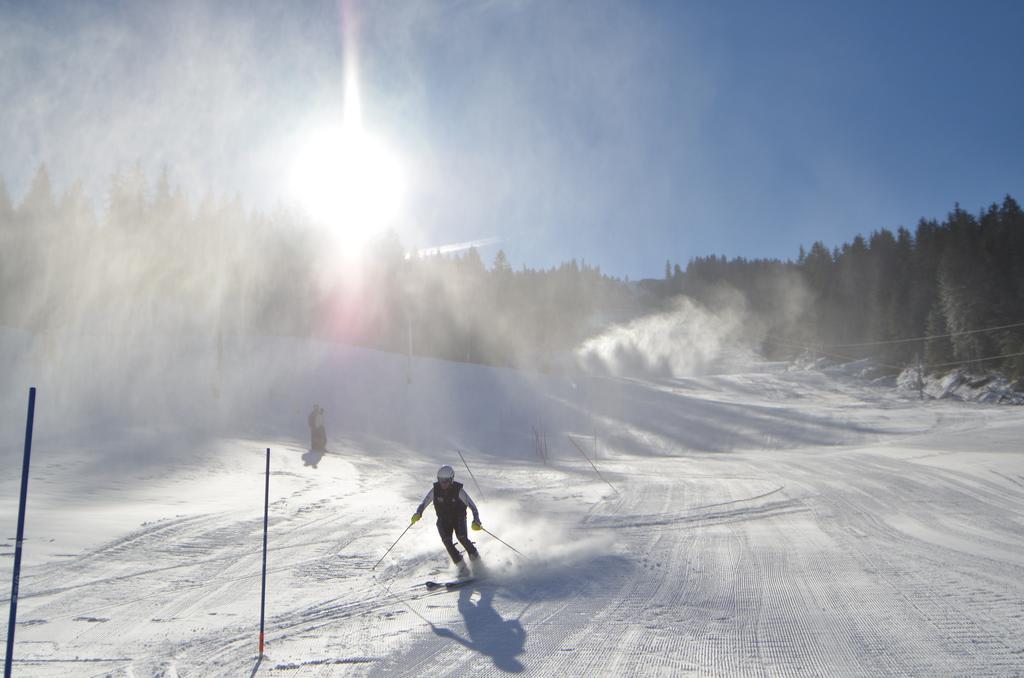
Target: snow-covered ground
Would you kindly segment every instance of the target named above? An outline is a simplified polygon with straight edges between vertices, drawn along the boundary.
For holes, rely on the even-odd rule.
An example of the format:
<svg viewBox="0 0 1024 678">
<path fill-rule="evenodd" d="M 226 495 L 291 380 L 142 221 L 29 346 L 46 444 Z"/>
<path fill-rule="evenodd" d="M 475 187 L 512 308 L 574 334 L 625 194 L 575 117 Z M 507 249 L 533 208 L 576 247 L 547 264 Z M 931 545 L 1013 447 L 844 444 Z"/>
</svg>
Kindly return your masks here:
<svg viewBox="0 0 1024 678">
<path fill-rule="evenodd" d="M 118 353 L 125 372 L 94 386 L 105 341 L 79 347 L 66 365 L 53 370 L 51 353 L 7 336 L 0 493 L 0 600 L 7 604 L 12 569 L 26 386 L 40 386 L 15 653 L 16 676 L 468 675 L 935 676 L 1024 676 L 1024 409 L 934 400 L 831 373 L 758 363 L 729 374 L 662 380 L 538 374 L 401 357 L 365 350 L 280 339 L 226 341 L 220 359 L 145 361 Z M 480 507 L 486 533 L 474 533 L 489 575 L 456 592 L 428 592 L 422 583 L 453 575 L 428 511 L 375 570 L 373 566 L 402 532 L 441 463 L 451 463 Z M 272 449 L 266 657 L 257 659 L 265 448 Z M 315 402 L 326 408 L 328 454 L 309 453 L 306 414 Z M 537 439 L 547 443 L 547 463 L 538 456 Z"/>
</svg>

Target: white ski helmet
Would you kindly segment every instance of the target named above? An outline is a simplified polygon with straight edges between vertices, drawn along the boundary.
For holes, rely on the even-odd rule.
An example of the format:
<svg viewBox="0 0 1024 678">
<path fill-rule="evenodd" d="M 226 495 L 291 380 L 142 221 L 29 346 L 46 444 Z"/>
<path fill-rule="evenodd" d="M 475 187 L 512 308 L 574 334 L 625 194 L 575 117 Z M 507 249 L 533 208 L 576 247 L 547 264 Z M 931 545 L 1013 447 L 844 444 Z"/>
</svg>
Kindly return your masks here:
<svg viewBox="0 0 1024 678">
<path fill-rule="evenodd" d="M 447 480 L 452 480 L 454 477 L 454 469 L 448 465 L 444 465 L 439 469 L 437 473 L 437 477 L 438 481 Z"/>
</svg>

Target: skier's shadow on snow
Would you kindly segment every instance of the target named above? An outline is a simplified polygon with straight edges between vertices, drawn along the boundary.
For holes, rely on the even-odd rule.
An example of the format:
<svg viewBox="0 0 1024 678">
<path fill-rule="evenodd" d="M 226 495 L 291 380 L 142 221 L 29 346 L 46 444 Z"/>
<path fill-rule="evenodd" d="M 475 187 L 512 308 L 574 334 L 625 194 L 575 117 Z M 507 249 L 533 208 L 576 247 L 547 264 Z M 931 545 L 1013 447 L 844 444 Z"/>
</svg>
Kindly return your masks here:
<svg viewBox="0 0 1024 678">
<path fill-rule="evenodd" d="M 450 629 L 430 625 L 436 635 L 453 640 L 470 649 L 490 657 L 498 669 L 511 673 L 518 673 L 523 671 L 525 667 L 516 657 L 525 651 L 526 633 L 518 619 L 506 620 L 493 608 L 494 588 L 485 586 L 477 588 L 467 586 L 460 591 L 458 609 L 463 617 L 469 639 L 460 636 Z M 481 594 L 479 599 L 474 603 L 471 597 L 475 589 Z"/>
<path fill-rule="evenodd" d="M 322 459 L 327 450 L 307 450 L 302 456 L 304 466 L 312 466 L 315 470 L 318 464 Z"/>
</svg>

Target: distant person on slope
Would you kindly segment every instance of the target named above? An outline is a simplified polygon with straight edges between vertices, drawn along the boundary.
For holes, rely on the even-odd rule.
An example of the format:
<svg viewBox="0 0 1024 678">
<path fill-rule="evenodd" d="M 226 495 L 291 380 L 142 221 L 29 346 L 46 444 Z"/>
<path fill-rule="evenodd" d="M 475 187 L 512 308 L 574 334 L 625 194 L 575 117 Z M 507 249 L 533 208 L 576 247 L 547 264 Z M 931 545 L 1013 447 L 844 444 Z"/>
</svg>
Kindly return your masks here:
<svg viewBox="0 0 1024 678">
<path fill-rule="evenodd" d="M 462 484 L 454 481 L 454 469 L 446 464 L 437 471 L 437 481 L 418 506 L 410 521 L 415 524 L 422 516 L 423 511 L 429 503 L 433 502 L 437 518 L 437 528 L 444 546 L 457 567 L 461 576 L 466 576 L 470 573 L 460 553 L 454 545 L 452 537 L 453 531 L 472 561 L 477 561 L 480 556 L 472 541 L 467 537 L 466 512 L 467 507 L 473 512 L 472 530 L 477 531 L 482 529 L 479 513 L 476 505 L 464 489 Z"/>
<path fill-rule="evenodd" d="M 311 434 L 311 452 L 326 452 L 326 434 L 324 422 L 324 410 L 316 403 L 308 418 L 308 422 Z"/>
</svg>

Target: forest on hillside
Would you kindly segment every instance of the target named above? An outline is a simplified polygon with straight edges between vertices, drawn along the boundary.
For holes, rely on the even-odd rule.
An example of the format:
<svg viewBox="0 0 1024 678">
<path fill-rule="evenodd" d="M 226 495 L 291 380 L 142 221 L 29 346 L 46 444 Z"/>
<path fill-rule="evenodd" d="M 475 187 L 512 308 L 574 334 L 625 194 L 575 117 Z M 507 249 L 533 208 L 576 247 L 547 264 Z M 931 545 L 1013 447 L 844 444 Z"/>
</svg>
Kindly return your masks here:
<svg viewBox="0 0 1024 678">
<path fill-rule="evenodd" d="M 197 201 L 173 186 L 165 171 L 153 186 L 139 169 L 112 176 L 104 204 L 98 210 L 78 184 L 56 196 L 46 168 L 40 167 L 26 195 L 16 207 L 0 180 L 0 325 L 40 333 L 229 335 L 243 333 L 301 336 L 453 360 L 501 365 L 542 364 L 553 354 L 570 351 L 598 328 L 595 323 L 629 314 L 636 307 L 629 287 L 593 266 L 573 260 L 547 270 L 513 269 L 500 250 L 488 267 L 475 249 L 452 255 L 410 256 L 393 234 L 382 235 L 355 261 L 330 255 L 330 237 L 300 215 L 281 210 L 268 214 L 247 211 L 241 200 L 207 196 Z"/>
<path fill-rule="evenodd" d="M 692 259 L 684 270 L 667 264 L 662 295 L 684 294 L 712 307 L 723 286 L 743 292 L 750 311 L 769 329 L 762 348 L 767 355 L 792 356 L 797 352 L 813 353 L 839 361 L 867 357 L 894 369 L 922 363 L 932 373 L 963 365 L 976 370 L 998 369 L 1018 378 L 1024 373 L 1024 213 L 1012 196 L 973 215 L 956 205 L 944 221 L 921 219 L 913 233 L 901 226 L 895 233 L 884 228 L 830 250 L 819 241 L 806 250 L 801 246 L 796 261 L 729 259 L 713 256 Z"/>
<path fill-rule="evenodd" d="M 239 198 L 192 197 L 172 185 L 166 171 L 152 183 L 138 169 L 113 175 L 103 204 L 97 208 L 78 183 L 56 196 L 45 167 L 40 167 L 26 195 L 16 206 L 0 179 L 0 325 L 38 333 L 185 334 L 219 336 L 234 333 L 294 335 L 468 362 L 544 367 L 554 356 L 572 353 L 582 342 L 614 324 L 672 308 L 672 300 L 684 294 L 714 314 L 727 308 L 747 314 L 751 347 L 774 359 L 811 353 L 839 361 L 868 357 L 894 370 L 922 361 L 933 372 L 964 365 L 977 370 L 997 369 L 1017 378 L 1024 373 L 1024 212 L 1011 196 L 973 215 L 956 206 L 944 221 L 922 219 L 915 229 L 879 230 L 830 250 L 819 241 L 790 261 L 709 256 L 691 259 L 684 268 L 667 261 L 664 279 L 630 282 L 605 275 L 598 266 L 572 260 L 546 270 L 512 268 L 501 250 L 488 265 L 474 248 L 452 255 L 410 256 L 393 234 L 380 237 L 358 263 L 326 256 L 325 236 L 301 216 L 281 209 L 268 214 L 248 211 Z"/>
</svg>

